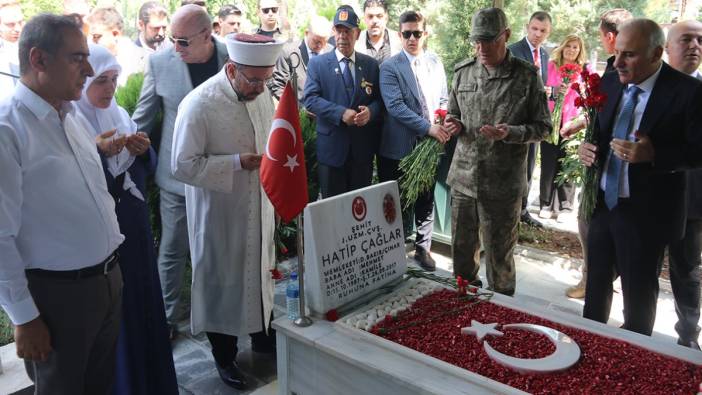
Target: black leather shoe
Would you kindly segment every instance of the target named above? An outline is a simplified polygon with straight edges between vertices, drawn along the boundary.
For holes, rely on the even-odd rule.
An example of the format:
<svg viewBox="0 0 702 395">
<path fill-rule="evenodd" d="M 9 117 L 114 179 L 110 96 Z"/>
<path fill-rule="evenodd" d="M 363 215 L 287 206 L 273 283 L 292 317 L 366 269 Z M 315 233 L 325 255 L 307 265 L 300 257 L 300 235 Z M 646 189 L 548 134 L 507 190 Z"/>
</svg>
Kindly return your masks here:
<svg viewBox="0 0 702 395">
<path fill-rule="evenodd" d="M 419 264 L 421 268 L 427 271 L 432 272 L 436 270 L 436 264 L 434 260 L 431 256 L 430 253 L 418 247 L 415 251 L 415 259 Z"/>
<path fill-rule="evenodd" d="M 539 228 L 543 228 L 543 224 L 536 220 L 527 212 L 521 215 L 520 220 L 523 223 L 527 225 Z"/>
<path fill-rule="evenodd" d="M 247 384 L 243 374 L 238 366 L 236 362 L 232 362 L 229 366 L 222 367 L 217 363 L 215 363 L 218 372 L 220 377 L 224 382 L 227 385 L 238 390 L 242 390 L 245 389 Z"/>
<path fill-rule="evenodd" d="M 680 345 L 693 349 L 700 351 L 700 346 L 697 340 L 687 340 L 679 338 L 677 342 L 678 345 Z"/>
</svg>

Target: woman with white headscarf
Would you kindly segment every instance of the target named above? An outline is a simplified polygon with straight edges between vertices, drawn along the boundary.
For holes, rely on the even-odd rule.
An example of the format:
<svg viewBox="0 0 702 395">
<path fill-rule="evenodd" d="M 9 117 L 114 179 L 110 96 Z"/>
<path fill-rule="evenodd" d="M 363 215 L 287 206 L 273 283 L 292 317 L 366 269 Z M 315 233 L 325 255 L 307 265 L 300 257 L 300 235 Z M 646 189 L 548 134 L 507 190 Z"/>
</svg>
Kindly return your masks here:
<svg viewBox="0 0 702 395">
<path fill-rule="evenodd" d="M 120 265 L 123 275 L 122 321 L 117 346 L 117 366 L 113 394 L 177 394 L 178 391 L 156 262 L 156 257 L 150 225 L 148 208 L 145 199 L 145 184 L 151 155 L 144 155 L 150 150 L 150 141 L 145 133 L 136 131 L 136 126 L 125 110 L 117 105 L 114 99 L 117 81 L 121 68 L 114 57 L 106 48 L 96 45 L 90 45 L 90 55 L 88 60 L 95 72 L 94 76 L 86 80 L 82 96 L 77 105 L 80 112 L 92 126 L 102 161 L 109 190 L 115 200 L 116 210 L 121 232 L 125 237 L 124 243 L 119 247 Z"/>
</svg>

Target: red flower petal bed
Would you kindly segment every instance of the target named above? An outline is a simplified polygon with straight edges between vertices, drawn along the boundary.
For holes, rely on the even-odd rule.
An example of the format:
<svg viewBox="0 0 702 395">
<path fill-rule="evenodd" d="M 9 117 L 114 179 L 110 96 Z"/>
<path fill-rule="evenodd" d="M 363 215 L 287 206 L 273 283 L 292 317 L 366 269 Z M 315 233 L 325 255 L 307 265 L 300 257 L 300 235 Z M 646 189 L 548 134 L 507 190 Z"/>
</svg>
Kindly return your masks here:
<svg viewBox="0 0 702 395">
<path fill-rule="evenodd" d="M 695 394 L 702 379 L 702 367 L 646 350 L 634 345 L 556 323 L 534 316 L 484 301 L 450 315 L 442 315 L 449 311 L 474 302 L 458 298 L 456 291 L 442 290 L 418 299 L 409 310 L 401 312 L 394 318 L 384 320 L 372 328 L 371 332 L 394 342 L 468 370 L 527 392 L 538 394 L 607 393 L 638 394 Z M 496 350 L 515 357 L 532 359 L 545 357 L 555 351 L 555 346 L 544 336 L 535 333 L 513 329 L 502 329 L 502 325 L 514 323 L 526 323 L 542 325 L 561 331 L 574 339 L 581 349 L 581 359 L 576 365 L 566 371 L 550 374 L 521 374 L 506 368 L 489 358 L 475 336 L 461 334 L 460 329 L 471 325 L 471 319 L 486 324 L 496 322 L 501 324 L 496 328 L 504 333 L 502 337 L 488 336 L 484 339 Z"/>
</svg>

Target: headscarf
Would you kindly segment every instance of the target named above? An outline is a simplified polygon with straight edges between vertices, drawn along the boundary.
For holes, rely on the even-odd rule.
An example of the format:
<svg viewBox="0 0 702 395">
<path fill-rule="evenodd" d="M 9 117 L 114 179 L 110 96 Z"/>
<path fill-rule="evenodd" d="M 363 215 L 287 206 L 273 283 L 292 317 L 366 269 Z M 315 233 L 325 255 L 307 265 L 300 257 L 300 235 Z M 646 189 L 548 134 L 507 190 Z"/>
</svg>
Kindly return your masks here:
<svg viewBox="0 0 702 395">
<path fill-rule="evenodd" d="M 115 136 L 135 134 L 137 127 L 123 108 L 119 107 L 113 97 L 108 108 L 102 109 L 94 106 L 88 99 L 87 92 L 92 83 L 105 72 L 114 70 L 119 73 L 122 69 L 115 58 L 104 46 L 89 44 L 90 53 L 88 60 L 94 71 L 94 76 L 87 78 L 83 90 L 81 97 L 76 103 L 79 110 L 91 125 L 93 133 L 97 136 L 109 130 L 116 129 Z M 114 177 L 126 172 L 136 158 L 125 148 L 118 154 L 107 158 L 108 170 Z M 145 199 L 127 173 L 124 180 L 124 188 L 141 200 Z"/>
</svg>

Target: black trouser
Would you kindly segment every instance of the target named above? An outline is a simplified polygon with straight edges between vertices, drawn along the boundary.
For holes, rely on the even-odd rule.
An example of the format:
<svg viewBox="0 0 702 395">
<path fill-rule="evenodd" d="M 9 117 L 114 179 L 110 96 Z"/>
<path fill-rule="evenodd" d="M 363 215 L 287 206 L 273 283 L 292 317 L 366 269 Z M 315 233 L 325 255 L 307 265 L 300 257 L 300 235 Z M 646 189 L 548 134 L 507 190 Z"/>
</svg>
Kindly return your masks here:
<svg viewBox="0 0 702 395">
<path fill-rule="evenodd" d="M 318 163 L 318 171 L 320 190 L 323 198 L 327 198 L 365 187 L 369 186 L 372 180 L 373 166 L 372 160 L 361 162 L 355 161 L 350 157 L 342 167 L 336 167 Z"/>
<path fill-rule="evenodd" d="M 48 278 L 27 271 L 28 287 L 43 320 L 49 331 L 52 349 L 46 362 L 25 361 L 25 366 L 29 375 L 35 383 L 35 394 L 69 395 L 78 394 L 111 394 L 115 372 L 117 339 L 119 332 L 122 307 L 122 276 L 120 268 L 117 264 L 107 275 L 101 274 L 79 279 Z"/>
<path fill-rule="evenodd" d="M 533 172 L 535 166 L 537 151 L 537 143 L 529 143 L 527 161 L 526 177 L 527 183 L 527 188 L 525 194 L 522 198 L 521 215 L 525 215 L 528 214 L 527 205 L 528 207 L 528 197 L 530 189 Z"/>
<path fill-rule="evenodd" d="M 413 209 L 402 211 L 404 229 L 406 237 L 412 231 L 412 217 L 414 214 L 414 223 L 417 231 L 416 234 L 415 247 L 423 249 L 428 252 L 430 251 L 434 219 L 434 184 L 429 190 L 424 193 L 419 195 L 413 205 Z M 393 180 L 398 180 L 402 173 L 399 168 L 400 160 L 391 159 L 386 157 L 378 156 L 378 173 L 379 181 L 382 182 Z"/>
<path fill-rule="evenodd" d="M 568 182 L 558 185 L 556 181 L 556 177 L 561 170 L 561 165 L 560 160 L 566 156 L 565 149 L 560 145 L 554 145 L 544 141 L 540 142 L 541 156 L 540 196 L 540 208 L 548 207 L 555 211 L 559 211 L 568 209 L 572 209 L 575 189 L 572 183 Z"/>
<path fill-rule="evenodd" d="M 700 330 L 698 324 L 700 317 L 700 268 L 702 249 L 702 219 L 688 219 L 684 237 L 669 244 L 669 262 L 670 278 L 675 301 L 675 307 L 678 318 L 675 328 L 681 340 L 688 341 L 697 340 Z"/>
<path fill-rule="evenodd" d="M 653 224 L 643 222 L 642 208 L 637 208 L 622 198 L 616 207 L 610 212 L 603 203 L 603 193 L 600 192 L 596 209 L 591 220 L 588 232 L 588 276 L 583 317 L 604 323 L 608 321 L 612 300 L 614 272 L 618 272 L 621 278 L 624 306 L 624 323 L 623 328 L 646 335 L 651 335 L 655 320 L 658 291 L 658 266 L 664 250 L 665 244 L 662 240 L 655 237 Z"/>
</svg>

